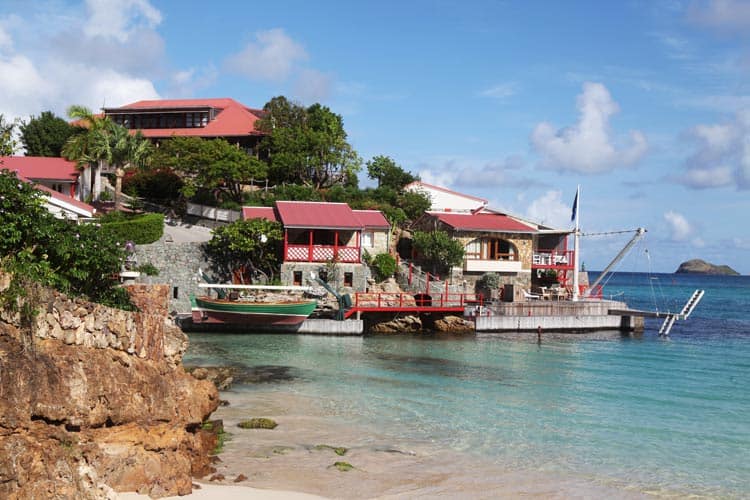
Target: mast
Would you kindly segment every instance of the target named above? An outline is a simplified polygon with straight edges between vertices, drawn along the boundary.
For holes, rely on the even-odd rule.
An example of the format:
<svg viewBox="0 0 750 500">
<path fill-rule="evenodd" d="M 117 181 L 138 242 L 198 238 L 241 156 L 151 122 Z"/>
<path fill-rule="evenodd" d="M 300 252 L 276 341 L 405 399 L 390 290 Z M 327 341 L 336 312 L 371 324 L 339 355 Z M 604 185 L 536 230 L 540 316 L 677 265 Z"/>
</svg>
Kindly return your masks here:
<svg viewBox="0 0 750 500">
<path fill-rule="evenodd" d="M 573 282 L 572 301 L 579 301 L 579 239 L 580 235 L 579 226 L 579 217 L 578 210 L 579 204 L 580 186 L 578 184 L 572 210 L 572 218 L 575 222 L 574 239 L 574 249 L 573 264 L 574 268 L 573 273 Z"/>
</svg>

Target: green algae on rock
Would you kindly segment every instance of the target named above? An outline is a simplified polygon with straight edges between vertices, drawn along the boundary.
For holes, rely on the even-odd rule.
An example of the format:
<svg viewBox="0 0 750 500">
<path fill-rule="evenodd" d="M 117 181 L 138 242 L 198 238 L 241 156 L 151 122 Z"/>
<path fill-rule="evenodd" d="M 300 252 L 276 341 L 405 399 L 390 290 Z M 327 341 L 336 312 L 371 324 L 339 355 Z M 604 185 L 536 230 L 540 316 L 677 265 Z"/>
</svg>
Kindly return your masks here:
<svg viewBox="0 0 750 500">
<path fill-rule="evenodd" d="M 242 421 L 237 424 L 239 428 L 246 429 L 275 429 L 278 425 L 274 420 L 267 418 L 251 418 L 251 419 Z"/>
</svg>

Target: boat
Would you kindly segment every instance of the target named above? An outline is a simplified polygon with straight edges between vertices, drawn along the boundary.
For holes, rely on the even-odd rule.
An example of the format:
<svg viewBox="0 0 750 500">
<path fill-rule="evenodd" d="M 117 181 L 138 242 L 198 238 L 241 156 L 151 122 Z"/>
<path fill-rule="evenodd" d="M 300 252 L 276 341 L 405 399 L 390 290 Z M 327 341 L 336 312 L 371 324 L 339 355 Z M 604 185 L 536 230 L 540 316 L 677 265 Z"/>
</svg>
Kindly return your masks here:
<svg viewBox="0 0 750 500">
<path fill-rule="evenodd" d="M 192 325 L 213 324 L 222 324 L 234 326 L 275 326 L 294 327 L 298 326 L 307 319 L 317 306 L 317 300 L 311 299 L 303 299 L 290 296 L 288 300 L 279 300 L 267 301 L 259 300 L 253 295 L 243 297 L 239 292 L 245 292 L 249 290 L 283 291 L 298 290 L 306 290 L 306 287 L 260 286 L 250 285 L 209 284 L 199 284 L 200 288 L 217 289 L 219 297 L 203 296 L 191 296 Z"/>
</svg>

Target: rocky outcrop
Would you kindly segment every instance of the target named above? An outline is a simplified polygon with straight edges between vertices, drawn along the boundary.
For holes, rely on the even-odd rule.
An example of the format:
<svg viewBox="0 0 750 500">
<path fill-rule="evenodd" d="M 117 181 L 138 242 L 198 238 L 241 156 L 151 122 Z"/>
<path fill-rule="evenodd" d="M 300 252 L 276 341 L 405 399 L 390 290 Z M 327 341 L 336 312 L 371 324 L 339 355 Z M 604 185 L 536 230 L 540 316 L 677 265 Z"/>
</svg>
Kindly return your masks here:
<svg viewBox="0 0 750 500">
<path fill-rule="evenodd" d="M 720 275 L 738 275 L 740 274 L 727 265 L 715 265 L 699 259 L 692 259 L 681 264 L 675 273 L 680 274 L 697 274 Z"/>
<path fill-rule="evenodd" d="M 438 332 L 475 334 L 475 324 L 460 317 L 456 316 L 446 316 L 435 321 L 432 326 L 432 329 Z"/>
<path fill-rule="evenodd" d="M 32 296 L 39 312 L 30 325 L 22 325 L 19 314 L 4 310 L 0 314 L 0 498 L 113 498 L 115 491 L 135 491 L 156 497 L 191 493 L 192 474 L 209 472 L 209 457 L 216 443 L 211 434 L 201 429 L 201 424 L 219 405 L 217 389 L 209 381 L 196 379 L 184 371 L 180 361 L 187 347 L 187 337 L 169 322 L 166 313 L 170 287 L 135 285 L 129 290 L 140 312 L 127 312 L 89 303 L 48 290 L 35 290 Z"/>
<path fill-rule="evenodd" d="M 418 332 L 422 330 L 422 322 L 418 316 L 402 316 L 395 319 L 374 324 L 368 329 L 369 333 L 376 334 L 386 334 L 401 333 Z"/>
</svg>

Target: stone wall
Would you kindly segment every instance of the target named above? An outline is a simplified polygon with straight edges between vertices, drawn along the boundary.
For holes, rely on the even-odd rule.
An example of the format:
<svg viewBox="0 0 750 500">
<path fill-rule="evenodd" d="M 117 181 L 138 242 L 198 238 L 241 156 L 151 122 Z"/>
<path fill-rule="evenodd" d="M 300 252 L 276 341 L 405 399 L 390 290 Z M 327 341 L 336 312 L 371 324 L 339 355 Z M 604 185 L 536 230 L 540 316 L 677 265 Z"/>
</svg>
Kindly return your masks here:
<svg viewBox="0 0 750 500">
<path fill-rule="evenodd" d="M 151 262 L 159 271 L 159 276 L 146 276 L 141 273 L 138 282 L 151 284 L 156 283 L 166 284 L 170 287 L 169 298 L 169 312 L 174 311 L 180 313 L 189 313 L 191 309 L 189 298 L 190 294 L 200 295 L 206 292 L 197 287 L 201 281 L 198 275 L 198 269 L 209 270 L 209 263 L 203 256 L 202 243 L 176 243 L 168 241 L 163 238 L 157 242 L 147 245 L 137 245 L 136 250 L 137 265 Z M 176 287 L 177 297 L 174 297 Z"/>
<path fill-rule="evenodd" d="M 329 272 L 326 281 L 341 293 L 348 293 L 365 291 L 367 287 L 367 280 L 370 276 L 369 267 L 363 264 L 339 263 L 333 267 L 333 273 Z M 322 272 L 329 271 L 326 263 L 291 262 L 282 264 L 280 277 L 281 281 L 284 285 L 294 285 L 293 272 L 302 272 L 302 285 L 307 286 L 318 286 L 317 282 L 313 281 L 310 276 L 312 272 L 317 276 Z M 345 273 L 352 273 L 352 287 L 344 286 L 344 277 Z"/>
</svg>

